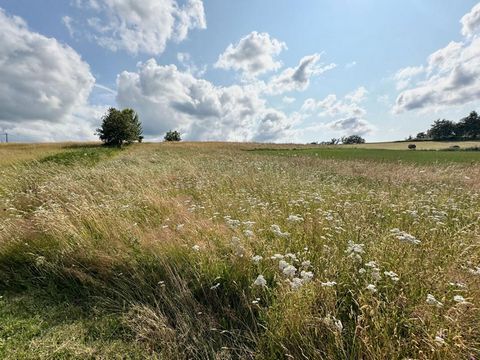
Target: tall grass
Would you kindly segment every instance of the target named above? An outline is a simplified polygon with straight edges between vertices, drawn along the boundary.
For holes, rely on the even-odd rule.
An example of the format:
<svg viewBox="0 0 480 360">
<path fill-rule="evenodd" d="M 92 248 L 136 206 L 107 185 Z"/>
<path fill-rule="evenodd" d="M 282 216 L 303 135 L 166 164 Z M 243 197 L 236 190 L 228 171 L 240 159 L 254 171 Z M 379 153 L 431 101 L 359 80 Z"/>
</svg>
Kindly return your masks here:
<svg viewBox="0 0 480 360">
<path fill-rule="evenodd" d="M 48 160 L 23 163 L 3 172 L 0 181 L 2 208 L 0 215 L 0 286 L 6 326 L 23 323 L 15 333 L 0 330 L 0 352 L 5 358 L 50 356 L 56 350 L 63 357 L 153 357 L 173 359 L 281 358 L 356 359 L 454 359 L 480 356 L 480 324 L 479 165 L 446 164 L 438 166 L 316 158 L 311 156 L 281 157 L 242 151 L 247 145 L 209 144 L 142 144 L 86 163 L 80 158 L 59 154 L 54 159 L 70 158 L 68 162 Z M 39 326 L 60 311 L 64 316 L 53 333 Z M 18 301 L 28 302 L 33 318 L 23 324 L 26 315 L 18 309 Z M 255 281 L 260 274 L 265 278 L 266 286 Z M 33 307 L 34 303 L 45 304 L 45 310 Z M 430 293 L 438 303 L 426 300 Z M 64 309 L 73 309 L 71 317 Z"/>
</svg>

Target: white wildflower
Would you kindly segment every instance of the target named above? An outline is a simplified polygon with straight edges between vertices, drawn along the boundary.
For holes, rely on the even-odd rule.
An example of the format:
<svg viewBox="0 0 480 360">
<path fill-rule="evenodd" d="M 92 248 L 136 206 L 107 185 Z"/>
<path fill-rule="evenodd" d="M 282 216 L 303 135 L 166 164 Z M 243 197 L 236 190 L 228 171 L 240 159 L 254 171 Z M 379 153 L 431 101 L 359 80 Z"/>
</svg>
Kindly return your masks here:
<svg viewBox="0 0 480 360">
<path fill-rule="evenodd" d="M 200 246 L 199 245 L 195 245 L 191 247 L 193 248 L 192 249 L 195 251 L 200 251 Z"/>
<path fill-rule="evenodd" d="M 325 282 L 321 282 L 321 286 L 324 287 L 332 287 L 336 285 L 337 283 L 334 281 L 329 281 Z"/>
<path fill-rule="evenodd" d="M 287 219 L 287 221 L 292 222 L 303 222 L 304 220 L 303 218 L 297 215 L 290 215 Z"/>
<path fill-rule="evenodd" d="M 248 229 L 244 230 L 244 235 L 247 237 L 253 237 L 254 235 L 253 231 Z"/>
<path fill-rule="evenodd" d="M 385 271 L 384 274 L 385 275 L 389 277 L 390 277 L 391 280 L 395 282 L 399 281 L 399 277 L 395 272 L 391 271 Z"/>
<path fill-rule="evenodd" d="M 293 265 L 289 265 L 283 269 L 283 274 L 284 274 L 289 277 L 293 277 L 295 274 L 297 270 Z"/>
<path fill-rule="evenodd" d="M 274 260 L 284 259 L 284 255 L 280 254 L 273 254 L 275 255 L 271 256 L 271 259 Z"/>
<path fill-rule="evenodd" d="M 306 268 L 310 267 L 311 263 L 309 260 L 306 260 L 302 262 L 301 265 L 302 267 Z"/>
<path fill-rule="evenodd" d="M 289 236 L 289 233 L 287 232 L 282 232 L 279 226 L 275 224 L 271 225 L 270 229 L 276 236 L 281 237 L 285 237 Z"/>
<path fill-rule="evenodd" d="M 362 260 L 361 254 L 365 253 L 364 252 L 364 244 L 357 244 L 352 241 L 349 241 L 348 244 L 347 248 L 345 252 L 350 257 L 354 258 L 356 261 L 361 262 Z"/>
<path fill-rule="evenodd" d="M 437 345 L 441 346 L 445 344 L 445 341 L 443 337 L 437 335 L 434 340 Z"/>
<path fill-rule="evenodd" d="M 289 264 L 284 260 L 280 260 L 279 263 L 279 269 L 283 271 L 288 265 L 289 267 Z"/>
<path fill-rule="evenodd" d="M 391 232 L 398 240 L 416 245 L 420 244 L 422 242 L 421 241 L 417 239 L 417 238 L 410 234 L 400 230 L 397 228 L 395 228 L 391 230 Z"/>
<path fill-rule="evenodd" d="M 289 279 L 290 286 L 291 286 L 293 290 L 297 290 L 299 288 L 303 285 L 302 279 L 298 278 L 299 277 L 294 277 L 291 282 Z"/>
<path fill-rule="evenodd" d="M 263 275 L 258 275 L 258 276 L 254 282 L 253 284 L 256 286 L 265 287 L 267 286 L 267 284 L 266 280 Z"/>
<path fill-rule="evenodd" d="M 377 289 L 375 285 L 374 284 L 370 284 L 365 288 L 372 293 L 376 293 L 377 291 Z"/>
<path fill-rule="evenodd" d="M 256 256 L 252 256 L 252 261 L 257 264 L 263 259 L 263 257 L 259 255 L 254 255 Z"/>
<path fill-rule="evenodd" d="M 460 295 L 455 295 L 453 299 L 455 302 L 460 303 L 466 303 L 466 301 L 464 297 Z"/>
<path fill-rule="evenodd" d="M 314 275 L 313 272 L 309 271 L 301 271 L 300 275 L 301 275 L 302 280 L 306 283 L 311 281 L 312 280 Z"/>
</svg>

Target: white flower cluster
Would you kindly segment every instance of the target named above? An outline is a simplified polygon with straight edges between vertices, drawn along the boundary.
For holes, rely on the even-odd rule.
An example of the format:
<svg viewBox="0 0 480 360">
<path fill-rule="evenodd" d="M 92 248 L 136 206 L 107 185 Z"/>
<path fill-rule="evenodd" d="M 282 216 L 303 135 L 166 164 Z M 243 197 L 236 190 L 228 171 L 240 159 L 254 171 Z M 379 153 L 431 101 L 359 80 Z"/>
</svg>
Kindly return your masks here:
<svg viewBox="0 0 480 360">
<path fill-rule="evenodd" d="M 279 226 L 275 224 L 274 224 L 272 225 L 271 225 L 270 229 L 276 236 L 281 238 L 288 237 L 290 234 L 287 232 L 282 232 Z"/>
<path fill-rule="evenodd" d="M 350 240 L 349 239 L 347 248 L 345 252 L 348 256 L 354 259 L 359 262 L 363 261 L 362 260 L 362 256 L 361 256 L 364 252 L 364 244 L 357 244 Z"/>
<path fill-rule="evenodd" d="M 403 242 L 411 243 L 412 244 L 417 245 L 421 243 L 421 241 L 417 239 L 417 238 L 410 234 L 400 230 L 397 228 L 395 228 L 389 231 L 399 240 Z"/>
<path fill-rule="evenodd" d="M 287 219 L 287 221 L 296 223 L 301 222 L 305 221 L 304 220 L 303 218 L 298 215 L 290 215 Z"/>
</svg>

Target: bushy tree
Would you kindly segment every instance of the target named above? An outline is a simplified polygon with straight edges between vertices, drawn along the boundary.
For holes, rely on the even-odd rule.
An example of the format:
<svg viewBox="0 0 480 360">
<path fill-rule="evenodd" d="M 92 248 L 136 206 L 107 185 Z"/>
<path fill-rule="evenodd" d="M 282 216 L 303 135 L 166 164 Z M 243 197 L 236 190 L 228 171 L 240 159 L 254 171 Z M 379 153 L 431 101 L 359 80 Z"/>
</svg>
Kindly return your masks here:
<svg viewBox="0 0 480 360">
<path fill-rule="evenodd" d="M 164 140 L 167 141 L 181 141 L 181 135 L 178 131 L 174 130 L 176 131 L 169 130 L 164 137 Z"/>
<path fill-rule="evenodd" d="M 129 144 L 136 141 L 140 142 L 143 140 L 142 131 L 142 127 L 138 117 L 134 110 L 129 108 L 121 110 L 116 109 L 112 107 L 107 112 L 102 118 L 102 122 L 101 127 L 97 129 L 96 133 L 104 144 L 110 146 L 116 146 L 121 147 L 124 143 Z"/>
<path fill-rule="evenodd" d="M 424 132 L 420 132 L 416 135 L 415 139 L 418 140 L 424 140 L 428 139 L 428 137 L 426 133 Z"/>
<path fill-rule="evenodd" d="M 343 144 L 361 144 L 365 143 L 365 139 L 358 135 L 352 135 L 348 136 L 345 136 L 341 139 Z"/>
<path fill-rule="evenodd" d="M 454 139 L 456 135 L 456 125 L 453 121 L 442 119 L 444 120 L 436 120 L 431 126 L 427 133 L 428 137 L 434 140 L 447 140 Z"/>
<path fill-rule="evenodd" d="M 480 116 L 473 110 L 468 116 L 460 120 L 458 124 L 456 124 L 456 133 L 458 137 L 466 139 L 475 139 L 480 138 Z"/>
</svg>

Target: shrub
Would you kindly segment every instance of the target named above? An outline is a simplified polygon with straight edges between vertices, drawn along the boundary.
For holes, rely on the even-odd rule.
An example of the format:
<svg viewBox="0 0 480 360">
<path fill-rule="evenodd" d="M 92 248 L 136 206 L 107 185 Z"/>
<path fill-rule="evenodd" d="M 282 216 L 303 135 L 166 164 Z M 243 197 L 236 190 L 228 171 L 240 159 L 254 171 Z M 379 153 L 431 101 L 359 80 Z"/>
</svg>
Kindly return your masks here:
<svg viewBox="0 0 480 360">
<path fill-rule="evenodd" d="M 409 144 L 408 147 L 408 149 L 415 150 L 416 150 L 416 145 L 414 144 Z"/>
<path fill-rule="evenodd" d="M 165 141 L 181 141 L 181 134 L 177 131 L 176 130 L 174 131 L 171 130 L 167 132 L 164 138 Z"/>
<path fill-rule="evenodd" d="M 103 117 L 101 127 L 97 129 L 96 134 L 99 135 L 100 140 L 104 142 L 108 146 L 116 146 L 120 147 L 125 143 L 129 144 L 135 141 L 141 142 L 143 140 L 141 123 L 140 122 L 138 116 L 133 109 L 128 109 L 118 110 L 112 107 L 107 112 Z"/>
</svg>

